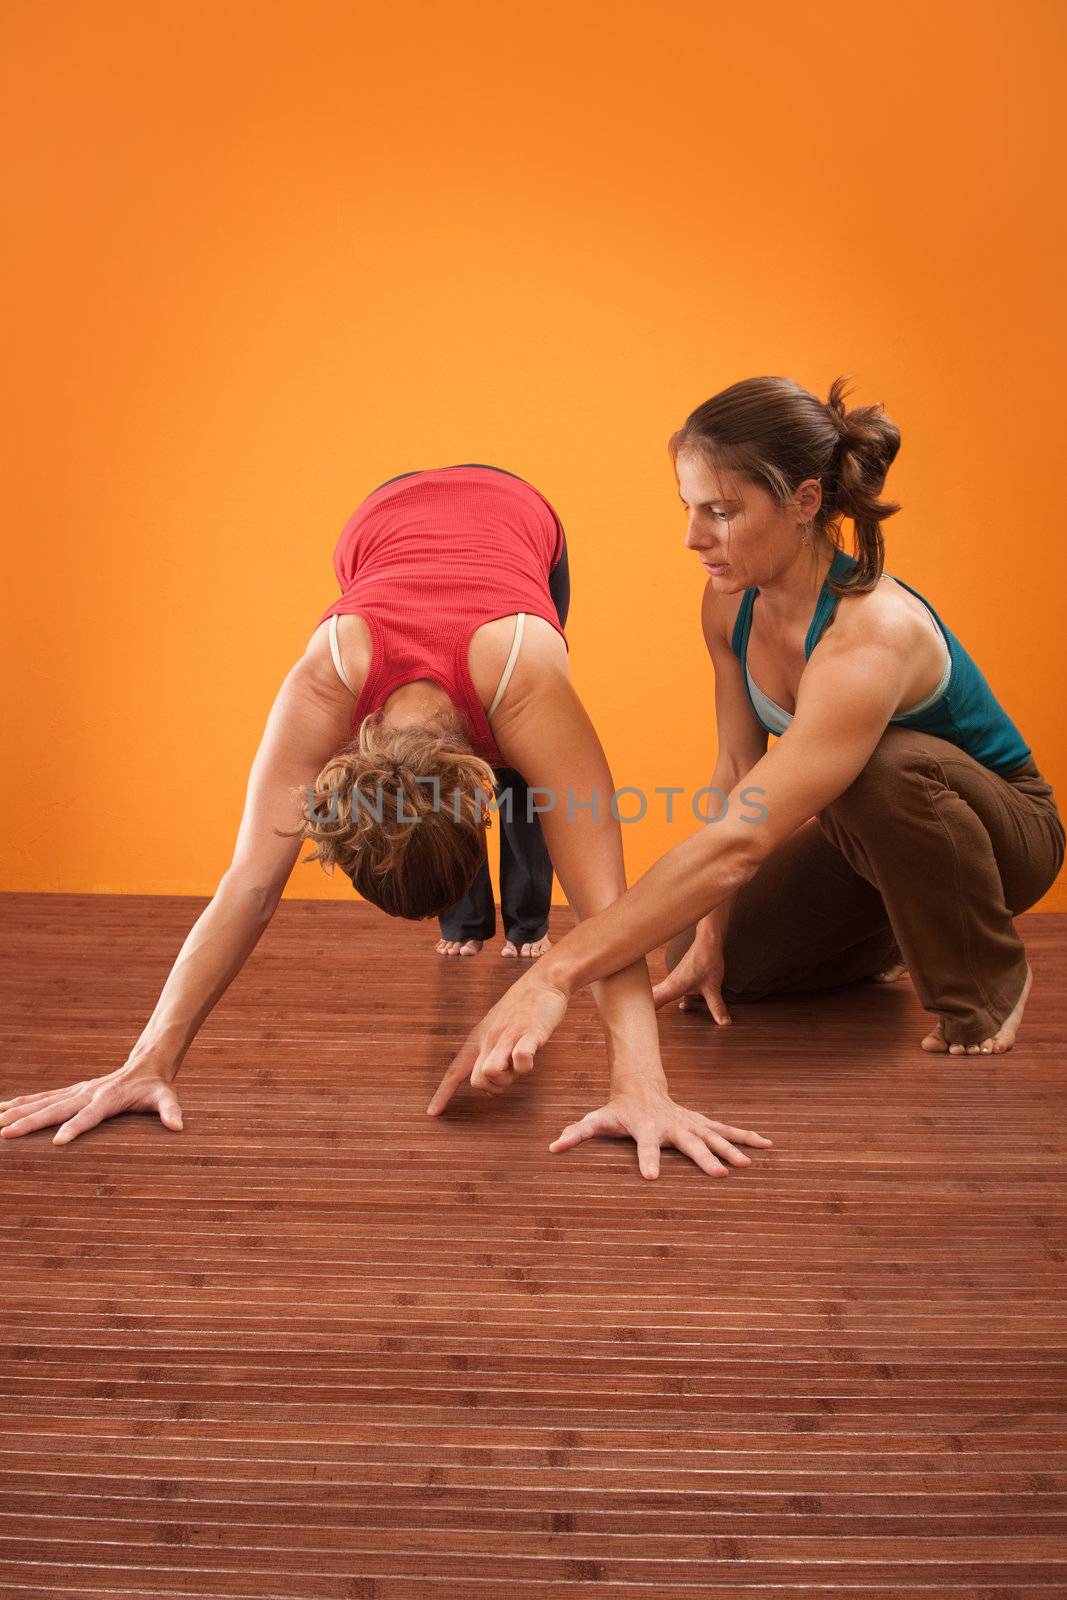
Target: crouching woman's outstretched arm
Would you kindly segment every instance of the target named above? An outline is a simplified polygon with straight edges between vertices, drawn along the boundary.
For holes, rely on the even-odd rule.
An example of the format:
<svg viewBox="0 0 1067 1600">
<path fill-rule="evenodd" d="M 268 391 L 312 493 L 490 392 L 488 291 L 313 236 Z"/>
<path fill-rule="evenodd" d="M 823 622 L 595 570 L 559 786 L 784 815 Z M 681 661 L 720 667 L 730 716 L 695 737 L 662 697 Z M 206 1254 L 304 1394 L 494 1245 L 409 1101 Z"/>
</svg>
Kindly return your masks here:
<svg viewBox="0 0 1067 1600">
<path fill-rule="evenodd" d="M 469 1036 L 429 1103 L 428 1113 L 439 1115 L 465 1078 L 481 1091 L 497 1095 L 532 1068 L 537 1051 L 559 1023 L 574 989 L 591 983 L 604 1028 L 610 1081 L 609 1101 L 563 1131 L 553 1148 L 563 1149 L 597 1135 L 634 1138 L 642 1175 L 657 1176 L 661 1145 L 675 1145 L 710 1175 L 725 1176 L 729 1165 L 746 1166 L 750 1160 L 736 1145 L 770 1143 L 758 1134 L 715 1121 L 672 1100 L 661 1062 L 658 1031 L 645 951 L 699 915 L 721 877 L 723 894 L 730 892 L 745 872 L 740 859 L 709 865 L 701 859 L 698 883 L 688 862 L 693 842 L 683 848 L 686 860 L 659 863 L 657 876 L 668 881 L 626 893 L 621 828 L 612 808 L 614 789 L 611 772 L 594 728 L 571 683 L 562 646 L 547 628 L 523 659 L 493 729 L 506 763 L 521 771 L 542 809 L 541 821 L 555 870 L 581 924 L 515 985 Z"/>
<path fill-rule="evenodd" d="M 899 700 L 903 671 L 900 645 L 888 624 L 862 641 L 837 642 L 828 634 L 808 663 L 800 683 L 794 721 L 778 741 L 732 789 L 721 822 L 707 826 L 662 856 L 621 898 L 596 908 L 514 985 L 472 1031 L 451 1064 L 428 1109 L 436 1114 L 467 1077 L 475 1087 L 498 1092 L 531 1069 L 537 1052 L 558 1026 L 575 991 L 634 968 L 648 953 L 701 918 L 743 886 L 763 862 L 796 828 L 836 798 L 863 769 L 880 739 Z M 757 821 L 745 820 L 756 804 L 763 810 Z M 696 985 L 701 973 L 689 969 L 685 977 Z"/>
</svg>

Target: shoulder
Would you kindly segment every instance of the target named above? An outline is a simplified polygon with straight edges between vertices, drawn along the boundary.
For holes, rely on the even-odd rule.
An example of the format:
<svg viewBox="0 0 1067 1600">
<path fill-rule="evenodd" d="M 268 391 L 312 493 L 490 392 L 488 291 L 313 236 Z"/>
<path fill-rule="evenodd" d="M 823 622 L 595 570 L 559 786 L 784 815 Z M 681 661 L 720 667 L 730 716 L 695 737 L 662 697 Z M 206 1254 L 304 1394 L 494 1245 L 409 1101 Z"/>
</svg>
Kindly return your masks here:
<svg viewBox="0 0 1067 1600">
<path fill-rule="evenodd" d="M 517 623 L 515 614 L 482 624 L 475 631 L 470 642 L 468 660 L 472 681 L 486 704 L 491 702 L 513 645 Z M 568 648 L 556 628 L 542 617 L 526 613 L 521 644 L 507 692 L 510 697 L 513 687 L 536 680 L 548 671 L 567 670 Z"/>
<path fill-rule="evenodd" d="M 794 727 L 812 731 L 822 717 L 829 728 L 851 729 L 862 742 L 876 726 L 883 729 L 905 696 L 916 663 L 924 664 L 920 645 L 925 625 L 899 599 L 905 592 L 888 580 L 863 593 L 839 596 L 837 606 L 804 666 L 797 689 Z"/>
<path fill-rule="evenodd" d="M 369 627 L 361 616 L 347 613 L 337 615 L 336 637 L 341 662 L 352 689 L 351 693 L 339 675 L 333 657 L 330 640 L 331 618 L 318 625 L 308 641 L 304 654 L 298 665 L 309 687 L 329 699 L 343 698 L 351 705 L 353 694 L 358 695 L 370 670 L 373 648 Z"/>
<path fill-rule="evenodd" d="M 850 648 L 872 643 L 893 649 L 906 650 L 912 647 L 918 637 L 925 637 L 930 631 L 925 608 L 887 574 L 883 574 L 873 588 L 863 593 L 840 595 L 833 619 L 833 626 L 826 630 L 820 642 L 834 640 L 837 648 Z"/>
<path fill-rule="evenodd" d="M 493 718 L 493 730 L 498 744 L 517 725 L 544 712 L 548 699 L 563 686 L 570 686 L 568 649 L 558 630 L 544 618 L 526 614 L 520 649 L 507 685 Z M 516 618 L 512 616 L 485 624 L 476 631 L 469 651 L 469 665 L 472 682 L 484 706 L 488 707 L 494 699 L 515 638 Z"/>
<path fill-rule="evenodd" d="M 891 583 L 881 583 L 863 594 L 841 596 L 830 626 L 824 630 L 803 669 L 797 691 L 795 721 L 809 727 L 812 716 L 822 710 L 829 716 L 848 716 L 863 730 L 883 719 L 883 728 L 906 695 L 917 662 L 924 666 L 923 645 L 931 640 L 923 637 L 924 624 L 890 593 Z"/>
</svg>

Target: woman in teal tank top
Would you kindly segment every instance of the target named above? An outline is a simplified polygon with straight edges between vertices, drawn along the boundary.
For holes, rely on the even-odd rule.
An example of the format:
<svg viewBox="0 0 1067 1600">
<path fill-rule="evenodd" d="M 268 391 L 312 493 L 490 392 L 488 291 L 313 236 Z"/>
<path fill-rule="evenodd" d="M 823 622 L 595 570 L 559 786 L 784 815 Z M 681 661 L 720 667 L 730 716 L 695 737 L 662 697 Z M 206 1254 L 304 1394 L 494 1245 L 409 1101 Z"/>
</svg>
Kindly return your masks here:
<svg viewBox="0 0 1067 1600">
<path fill-rule="evenodd" d="M 920 1043 L 926 1051 L 998 1053 L 1013 1047 L 1032 979 L 1014 917 L 1041 899 L 1063 865 L 1065 834 L 1054 796 L 1027 743 L 963 643 L 918 590 L 884 572 L 883 521 L 901 508 L 879 498 L 900 443 L 900 432 L 878 404 L 846 410 L 840 378 L 824 402 L 787 377 L 759 377 L 736 383 L 696 409 L 669 443 L 688 524 L 685 542 L 707 573 L 701 623 L 714 668 L 719 751 L 710 787 L 722 796 L 717 817 L 658 861 L 618 902 L 578 926 L 513 987 L 469 1036 L 430 1106 L 439 1111 L 461 1080 L 496 1093 L 531 1067 L 536 1051 L 557 1025 L 574 990 L 616 971 L 667 941 L 668 978 L 655 989 L 656 1003 L 705 1004 L 716 1023 L 730 1022 L 727 1005 L 909 972 L 920 1002 L 937 1020 Z M 594 1135 L 631 1131 L 624 1111 L 613 1101 L 565 1130 L 557 1150 Z M 646 1094 L 659 1132 L 641 1138 L 685 1147 L 664 1092 L 650 1082 Z M 841 524 L 853 523 L 856 555 L 842 549 Z"/>
<path fill-rule="evenodd" d="M 975 661 L 929 603 L 920 593 L 898 577 L 893 580 L 921 600 L 932 616 L 947 645 L 945 664 L 935 689 L 914 706 L 889 718 L 890 725 L 910 727 L 941 737 L 968 751 L 976 760 L 995 771 L 1006 772 L 1023 765 L 1032 753 L 1019 731 L 998 702 Z M 768 733 L 781 734 L 792 722 L 792 717 L 761 691 L 747 670 L 747 644 L 756 589 L 745 589 L 732 635 L 732 650 L 742 663 L 749 700 L 756 718 Z M 846 578 L 860 563 L 838 548 L 834 553 L 805 639 L 804 656 L 807 660 L 836 609 L 838 597 L 829 591 L 828 580 Z"/>
</svg>

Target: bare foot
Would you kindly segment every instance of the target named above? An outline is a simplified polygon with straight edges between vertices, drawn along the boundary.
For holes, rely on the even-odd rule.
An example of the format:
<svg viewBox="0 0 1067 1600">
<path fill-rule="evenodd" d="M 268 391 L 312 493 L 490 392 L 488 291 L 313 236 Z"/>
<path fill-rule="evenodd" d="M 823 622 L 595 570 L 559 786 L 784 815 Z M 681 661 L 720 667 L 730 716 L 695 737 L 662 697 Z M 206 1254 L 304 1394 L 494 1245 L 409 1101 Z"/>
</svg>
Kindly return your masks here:
<svg viewBox="0 0 1067 1600">
<path fill-rule="evenodd" d="M 886 983 L 896 981 L 907 974 L 908 970 L 907 966 L 902 963 L 897 963 L 874 975 L 874 981 Z"/>
<path fill-rule="evenodd" d="M 512 958 L 535 958 L 547 952 L 551 947 L 551 940 L 546 936 L 542 939 L 537 941 L 523 943 L 520 950 L 511 939 L 506 941 L 501 950 L 501 956 Z"/>
<path fill-rule="evenodd" d="M 1001 1023 L 994 1034 L 978 1043 L 967 1046 L 960 1044 L 947 1045 L 941 1019 L 921 1043 L 923 1049 L 929 1052 L 958 1054 L 991 1053 L 1004 1053 L 1012 1048 L 1032 984 L 1032 972 L 1027 963 L 1024 985 L 1012 1011 Z"/>
<path fill-rule="evenodd" d="M 471 939 L 464 942 L 452 941 L 442 938 L 437 943 L 435 948 L 439 954 L 450 955 L 473 956 L 480 952 L 483 941 Z"/>
</svg>

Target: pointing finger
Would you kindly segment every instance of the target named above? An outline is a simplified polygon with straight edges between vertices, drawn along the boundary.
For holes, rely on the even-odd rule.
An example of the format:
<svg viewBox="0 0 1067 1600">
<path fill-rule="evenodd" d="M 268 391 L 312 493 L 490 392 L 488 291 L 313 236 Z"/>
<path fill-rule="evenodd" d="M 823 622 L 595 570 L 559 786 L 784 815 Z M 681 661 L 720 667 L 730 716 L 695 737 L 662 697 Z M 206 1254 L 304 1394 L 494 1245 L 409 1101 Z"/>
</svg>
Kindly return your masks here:
<svg viewBox="0 0 1067 1600">
<path fill-rule="evenodd" d="M 469 1077 L 479 1052 L 477 1040 L 469 1037 L 451 1062 L 427 1106 L 427 1115 L 437 1115 L 447 1106 L 459 1086 Z"/>
</svg>

